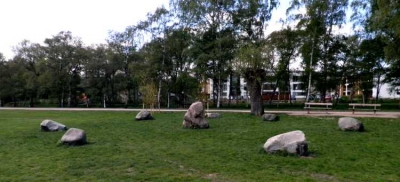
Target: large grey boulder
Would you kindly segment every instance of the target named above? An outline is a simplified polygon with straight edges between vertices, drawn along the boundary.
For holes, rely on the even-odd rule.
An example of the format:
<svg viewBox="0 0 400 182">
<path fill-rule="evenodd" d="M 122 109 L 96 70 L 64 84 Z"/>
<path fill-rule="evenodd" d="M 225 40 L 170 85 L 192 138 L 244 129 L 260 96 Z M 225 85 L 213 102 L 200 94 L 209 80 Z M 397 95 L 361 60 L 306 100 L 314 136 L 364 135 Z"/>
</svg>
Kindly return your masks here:
<svg viewBox="0 0 400 182">
<path fill-rule="evenodd" d="M 205 117 L 204 108 L 202 102 L 196 102 L 192 104 L 191 105 L 187 111 L 184 116 L 183 127 L 185 128 L 200 129 L 204 129 L 209 128 L 209 124 L 206 120 Z"/>
<path fill-rule="evenodd" d="M 86 134 L 84 130 L 76 128 L 71 128 L 62 136 L 61 141 L 62 143 L 68 145 L 82 145 L 87 143 L 86 138 Z"/>
<path fill-rule="evenodd" d="M 265 114 L 262 116 L 262 120 L 265 121 L 279 121 L 280 120 L 279 116 L 278 116 L 274 114 Z"/>
<path fill-rule="evenodd" d="M 280 151 L 285 152 L 292 154 L 297 154 L 301 156 L 305 156 L 308 155 L 308 147 L 305 135 L 302 131 L 296 130 L 298 131 L 293 131 L 274 136 L 268 139 L 264 145 L 264 150 L 269 153 L 275 153 Z"/>
<path fill-rule="evenodd" d="M 205 116 L 207 118 L 220 118 L 221 116 L 221 114 L 219 113 L 206 113 Z"/>
<path fill-rule="evenodd" d="M 47 119 L 45 120 L 43 120 L 40 125 L 42 131 L 63 131 L 67 130 L 67 127 L 64 125 L 55 121 L 54 121 Z"/>
<path fill-rule="evenodd" d="M 354 118 L 348 117 L 341 117 L 343 118 L 339 118 L 338 124 L 340 129 L 344 131 L 364 131 L 364 127 L 362 123 L 358 120 Z"/>
<path fill-rule="evenodd" d="M 150 120 L 154 119 L 150 112 L 146 110 L 143 110 L 141 111 L 137 114 L 135 118 L 137 121 L 144 120 Z"/>
</svg>

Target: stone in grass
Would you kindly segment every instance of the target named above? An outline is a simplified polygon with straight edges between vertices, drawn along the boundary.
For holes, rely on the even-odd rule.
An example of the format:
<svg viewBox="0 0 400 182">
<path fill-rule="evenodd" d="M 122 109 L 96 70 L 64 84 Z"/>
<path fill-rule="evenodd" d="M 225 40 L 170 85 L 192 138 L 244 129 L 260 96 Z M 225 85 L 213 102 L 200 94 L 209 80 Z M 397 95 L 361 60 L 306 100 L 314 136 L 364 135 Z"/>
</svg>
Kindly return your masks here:
<svg viewBox="0 0 400 182">
<path fill-rule="evenodd" d="M 61 143 L 67 145 L 83 145 L 87 143 L 86 136 L 86 134 L 84 130 L 76 128 L 70 128 L 62 137 L 61 139 Z"/>
<path fill-rule="evenodd" d="M 279 121 L 280 120 L 279 116 L 278 116 L 274 114 L 265 114 L 262 116 L 262 120 L 265 121 Z"/>
<path fill-rule="evenodd" d="M 221 114 L 219 113 L 206 113 L 205 116 L 207 118 L 220 118 L 221 116 Z"/>
<path fill-rule="evenodd" d="M 183 127 L 183 128 L 200 129 L 205 129 L 209 128 L 209 124 L 207 120 L 206 122 L 203 104 L 202 102 L 196 102 L 192 104 L 191 105 L 187 111 L 184 116 Z"/>
<path fill-rule="evenodd" d="M 360 131 L 360 132 L 364 131 L 364 127 L 362 123 L 358 120 L 354 118 L 348 117 L 341 117 L 343 118 L 339 118 L 338 124 L 340 129 L 344 131 Z"/>
<path fill-rule="evenodd" d="M 136 116 L 136 118 L 135 116 L 136 121 L 146 120 L 150 120 L 154 119 L 150 112 L 146 110 L 141 110 Z"/>
<path fill-rule="evenodd" d="M 67 130 L 67 127 L 64 125 L 55 121 L 54 121 L 47 119 L 45 120 L 43 120 L 40 125 L 42 131 L 63 131 Z"/>
<path fill-rule="evenodd" d="M 300 156 L 307 156 L 308 154 L 308 145 L 306 140 L 305 135 L 302 131 L 296 130 L 298 131 L 293 131 L 274 136 L 268 139 L 264 145 L 264 150 L 269 153 L 284 152 L 286 152 L 290 154 L 297 154 Z"/>
</svg>

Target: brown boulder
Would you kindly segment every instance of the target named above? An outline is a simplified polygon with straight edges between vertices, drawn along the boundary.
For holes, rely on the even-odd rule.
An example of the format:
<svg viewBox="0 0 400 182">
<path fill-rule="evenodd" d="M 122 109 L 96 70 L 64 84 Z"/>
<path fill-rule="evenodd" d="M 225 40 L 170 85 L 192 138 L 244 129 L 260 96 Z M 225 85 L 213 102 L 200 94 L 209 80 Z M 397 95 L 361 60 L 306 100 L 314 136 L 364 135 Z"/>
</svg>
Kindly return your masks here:
<svg viewBox="0 0 400 182">
<path fill-rule="evenodd" d="M 209 128 L 209 123 L 205 120 L 205 116 L 203 104 L 200 102 L 196 102 L 192 104 L 191 105 L 185 115 L 184 114 L 183 128 L 200 129 L 204 129 Z"/>
</svg>

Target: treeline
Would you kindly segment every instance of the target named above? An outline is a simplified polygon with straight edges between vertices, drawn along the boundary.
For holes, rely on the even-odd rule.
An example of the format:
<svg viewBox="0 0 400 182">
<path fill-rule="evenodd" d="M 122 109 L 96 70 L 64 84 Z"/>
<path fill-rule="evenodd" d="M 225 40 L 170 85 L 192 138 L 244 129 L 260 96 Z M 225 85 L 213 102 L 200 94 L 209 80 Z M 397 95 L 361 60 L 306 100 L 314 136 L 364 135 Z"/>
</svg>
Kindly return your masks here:
<svg viewBox="0 0 400 182">
<path fill-rule="evenodd" d="M 264 112 L 261 94 L 263 83 L 267 81 L 273 83 L 273 90 L 290 91 L 290 68 L 296 59 L 301 59 L 299 70 L 304 70 L 303 82 L 312 85 L 312 91 L 320 93 L 323 101 L 327 92 L 339 92 L 339 85 L 346 83 L 357 85 L 353 91 L 360 90 L 365 100 L 371 97 L 371 90 L 374 86 L 379 88 L 383 83 L 388 83 L 395 87 L 400 85 L 400 31 L 398 22 L 400 18 L 400 3 L 396 1 L 364 0 L 293 0 L 287 10 L 287 17 L 282 19 L 282 29 L 267 35 L 265 33 L 274 9 L 278 8 L 279 2 L 275 0 L 203 0 L 199 1 L 171 0 L 169 10 L 162 7 L 149 14 L 147 19 L 126 28 L 125 32 L 111 32 L 105 45 L 86 46 L 69 32 L 63 32 L 44 40 L 44 45 L 23 41 L 15 49 L 15 57 L 7 61 L 1 56 L 0 69 L 0 101 L 5 102 L 29 101 L 31 106 L 41 99 L 56 100 L 60 107 L 75 107 L 84 99 L 86 104 L 90 103 L 95 105 L 110 107 L 116 104 L 123 104 L 127 106 L 145 103 L 151 107 L 169 106 L 173 104 L 182 104 L 186 100 L 205 99 L 204 88 L 208 80 L 213 80 L 213 96 L 215 105 L 220 108 L 224 82 L 230 81 L 230 93 L 226 96 L 230 99 L 240 95 L 240 78 L 245 78 L 250 97 L 251 113 L 258 115 Z M 350 7 L 353 13 L 350 20 L 354 25 L 352 34 L 342 34 L 340 30 L 348 22 L 347 17 Z"/>
</svg>

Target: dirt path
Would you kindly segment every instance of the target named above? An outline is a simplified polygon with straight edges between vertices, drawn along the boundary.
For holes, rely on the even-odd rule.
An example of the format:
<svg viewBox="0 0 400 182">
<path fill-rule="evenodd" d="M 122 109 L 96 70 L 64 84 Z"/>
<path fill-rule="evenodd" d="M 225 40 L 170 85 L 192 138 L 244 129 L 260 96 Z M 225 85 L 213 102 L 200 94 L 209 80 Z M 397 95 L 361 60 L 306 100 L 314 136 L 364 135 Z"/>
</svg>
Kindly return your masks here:
<svg viewBox="0 0 400 182">
<path fill-rule="evenodd" d="M 298 111 L 284 110 L 276 110 L 270 111 L 266 110 L 265 113 L 286 114 L 294 116 L 309 116 L 313 117 L 328 116 L 340 116 L 359 117 L 363 117 L 386 118 L 400 118 L 400 111 L 394 112 L 377 112 L 375 115 L 372 111 L 368 112 L 357 112 L 354 114 L 348 111 L 330 111 L 327 113 L 324 111 L 314 111 L 307 115 L 307 111 L 302 111 L 296 110 Z M 0 111 L 9 110 L 27 110 L 36 111 L 34 110 L 41 111 L 132 111 L 137 112 L 143 109 L 136 109 L 114 108 L 30 108 L 0 107 Z M 222 112 L 245 113 L 250 113 L 250 110 L 241 110 L 219 109 L 211 109 L 207 112 Z M 161 109 L 160 112 L 183 112 L 187 111 L 187 109 Z"/>
</svg>

